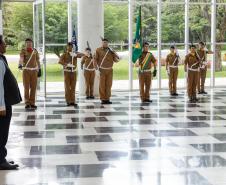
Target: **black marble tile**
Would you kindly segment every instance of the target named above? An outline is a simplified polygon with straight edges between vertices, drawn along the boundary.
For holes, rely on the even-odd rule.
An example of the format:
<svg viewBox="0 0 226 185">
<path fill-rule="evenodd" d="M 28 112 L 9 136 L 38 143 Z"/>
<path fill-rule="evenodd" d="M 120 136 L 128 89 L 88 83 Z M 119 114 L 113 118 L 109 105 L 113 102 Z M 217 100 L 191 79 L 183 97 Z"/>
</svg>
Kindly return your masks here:
<svg viewBox="0 0 226 185">
<path fill-rule="evenodd" d="M 31 120 L 42 119 L 62 119 L 62 115 L 38 115 L 40 116 L 32 115 L 28 115 L 27 118 L 27 120 Z"/>
<path fill-rule="evenodd" d="M 169 104 L 169 106 L 176 108 L 181 108 L 185 107 L 185 105 L 183 104 Z M 200 107 L 202 106 L 196 104 L 192 104 L 188 103 L 186 106 L 187 107 L 189 108 Z"/>
<path fill-rule="evenodd" d="M 52 99 L 46 99 L 44 100 L 36 100 L 37 104 L 38 103 L 51 102 L 52 102 Z"/>
<path fill-rule="evenodd" d="M 169 141 L 158 139 L 140 139 L 136 140 L 135 139 L 131 140 L 131 147 L 134 148 L 138 148 L 153 147 L 176 147 L 179 146 L 174 143 Z"/>
<path fill-rule="evenodd" d="M 109 100 L 112 102 L 112 105 L 118 105 L 122 104 L 122 103 L 118 101 L 114 101 L 113 99 Z M 93 102 L 94 105 L 100 105 L 102 103 L 98 102 Z M 111 106 L 111 104 L 107 105 L 103 105 L 106 106 Z"/>
<path fill-rule="evenodd" d="M 187 112 L 191 112 L 191 111 L 180 108 L 181 109 L 159 109 L 158 111 L 162 113 L 163 112 L 172 113 L 176 113 Z"/>
<path fill-rule="evenodd" d="M 24 109 L 20 108 L 15 108 L 14 107 L 13 112 L 18 113 L 22 113 L 31 112 L 35 112 L 35 110 L 29 109 L 27 110 L 23 108 Z"/>
<path fill-rule="evenodd" d="M 179 130 L 152 130 L 148 132 L 152 133 L 154 136 L 159 137 L 164 137 L 179 136 L 198 136 L 195 133 L 187 129 L 181 129 Z"/>
<path fill-rule="evenodd" d="M 212 152 L 210 153 L 215 152 L 226 152 L 226 143 L 215 143 L 213 144 L 192 144 L 190 145 L 201 152 L 206 153 Z"/>
<path fill-rule="evenodd" d="M 105 117 L 83 117 L 79 118 L 71 118 L 72 122 L 106 122 L 109 120 Z"/>
<path fill-rule="evenodd" d="M 42 167 L 42 158 L 22 158 L 18 161 L 21 161 L 18 163 L 22 163 L 22 165 L 26 168 L 36 168 L 41 169 Z"/>
<path fill-rule="evenodd" d="M 223 158 L 219 156 L 215 155 L 210 155 L 212 156 L 188 156 L 180 158 L 172 158 L 172 161 L 175 166 L 179 168 L 199 168 L 216 167 L 225 167 L 226 165 L 226 160 Z"/>
<path fill-rule="evenodd" d="M 199 112 L 203 113 L 207 115 L 210 115 L 212 112 L 214 115 L 221 114 L 226 114 L 226 110 L 213 110 L 215 111 L 210 112 L 212 111 L 201 111 Z"/>
<path fill-rule="evenodd" d="M 81 113 L 85 113 L 85 111 L 83 110 L 55 110 L 54 109 L 53 114 L 74 114 Z"/>
<path fill-rule="evenodd" d="M 50 130 L 63 129 L 82 129 L 85 127 L 81 124 L 74 123 L 72 124 L 46 124 L 46 130 Z"/>
<path fill-rule="evenodd" d="M 209 124 L 208 124 L 204 122 L 175 122 L 171 123 L 168 123 L 171 125 L 176 128 L 199 128 L 206 127 L 210 127 Z"/>
<path fill-rule="evenodd" d="M 94 105 L 96 106 L 92 105 L 88 105 L 86 106 L 79 106 L 74 108 L 77 109 L 81 109 L 79 110 L 90 109 L 104 109 L 105 107 L 101 105 Z"/>
<path fill-rule="evenodd" d="M 99 161 L 113 161 L 127 159 L 128 157 L 128 152 L 124 151 L 95 151 L 95 155 L 96 154 Z"/>
<path fill-rule="evenodd" d="M 81 143 L 96 142 L 113 142 L 112 138 L 108 135 L 82 135 L 80 136 L 66 136 L 67 142 L 68 143 Z"/>
<path fill-rule="evenodd" d="M 214 106 L 215 109 L 226 110 L 226 106 Z"/>
<path fill-rule="evenodd" d="M 208 116 L 187 116 L 187 118 L 193 121 L 198 121 L 213 120 L 225 120 L 225 119 L 219 116 L 212 116 L 214 117 Z"/>
<path fill-rule="evenodd" d="M 129 115 L 125 112 L 94 112 L 94 115 L 97 116 L 126 116 Z"/>
<path fill-rule="evenodd" d="M 107 161 L 124 160 L 128 160 L 126 159 L 135 160 L 147 160 L 148 158 L 148 152 L 144 150 L 132 150 L 128 152 L 120 151 L 97 151 L 95 152 L 99 161 Z"/>
<path fill-rule="evenodd" d="M 147 125 L 156 124 L 158 123 L 154 120 L 150 119 L 140 119 L 138 120 L 130 120 L 132 121 L 126 120 L 119 120 L 120 124 L 123 125 L 131 125 L 129 124 L 136 125 Z"/>
<path fill-rule="evenodd" d="M 226 141 L 226 133 L 219 133 L 215 134 L 211 134 L 212 136 L 221 141 Z"/>
<path fill-rule="evenodd" d="M 49 145 L 47 146 L 31 146 L 30 155 L 44 155 L 48 154 L 46 155 L 57 154 L 81 154 L 81 150 L 79 146 L 80 145 Z"/>
<path fill-rule="evenodd" d="M 55 135 L 53 131 L 40 131 L 42 132 L 34 131 L 26 131 L 28 132 L 24 132 L 24 138 L 28 138 L 32 139 L 37 138 L 54 138 L 55 136 Z"/>
<path fill-rule="evenodd" d="M 126 107 L 115 107 L 113 108 L 117 111 L 129 111 L 130 110 L 135 111 L 138 110 L 136 111 L 141 110 L 146 110 L 142 107 L 130 107 L 132 108 Z"/>
<path fill-rule="evenodd" d="M 142 118 L 173 118 L 176 117 L 170 114 L 165 114 L 159 113 L 161 114 L 140 114 L 138 115 Z"/>
<path fill-rule="evenodd" d="M 99 133 L 122 133 L 131 131 L 131 129 L 127 127 L 95 127 L 96 132 Z"/>
<path fill-rule="evenodd" d="M 131 106 L 135 107 L 139 106 L 137 107 L 143 107 L 141 106 L 146 107 L 151 106 L 155 106 L 158 104 L 154 101 L 151 103 L 131 103 Z"/>
<path fill-rule="evenodd" d="M 21 126 L 35 126 L 36 121 L 12 121 L 13 126 L 14 125 Z"/>
<path fill-rule="evenodd" d="M 108 164 L 86 164 L 84 165 L 58 165 L 56 166 L 57 172 L 57 178 L 87 178 L 98 177 L 102 177 L 105 170 L 110 169 L 108 168 L 113 168 L 115 167 Z"/>
</svg>

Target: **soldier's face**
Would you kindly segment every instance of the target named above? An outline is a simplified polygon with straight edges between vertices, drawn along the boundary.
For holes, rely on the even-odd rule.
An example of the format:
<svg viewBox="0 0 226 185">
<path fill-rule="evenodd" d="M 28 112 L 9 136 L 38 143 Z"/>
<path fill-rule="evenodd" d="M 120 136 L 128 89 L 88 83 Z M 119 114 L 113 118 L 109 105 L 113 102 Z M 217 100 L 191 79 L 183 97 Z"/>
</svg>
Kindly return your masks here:
<svg viewBox="0 0 226 185">
<path fill-rule="evenodd" d="M 5 42 L 3 40 L 1 45 L 0 43 L 0 53 L 3 54 L 6 52 L 6 48 L 7 46 Z"/>
<path fill-rule="evenodd" d="M 86 50 L 86 54 L 89 55 L 91 54 L 90 50 Z"/>
<path fill-rule="evenodd" d="M 147 52 L 148 52 L 149 48 L 149 45 L 145 45 L 144 47 L 144 51 Z"/>
<path fill-rule="evenodd" d="M 68 45 L 67 48 L 68 51 L 71 52 L 73 47 L 70 45 Z"/>
<path fill-rule="evenodd" d="M 33 42 L 29 41 L 27 41 L 25 42 L 26 48 L 32 48 L 33 46 Z"/>
<path fill-rule="evenodd" d="M 106 41 L 102 41 L 102 45 L 104 48 L 108 48 L 108 42 Z"/>
<path fill-rule="evenodd" d="M 199 43 L 199 48 L 202 49 L 206 48 L 205 47 L 204 45 L 200 44 Z"/>
<path fill-rule="evenodd" d="M 171 48 L 170 49 L 171 53 L 175 53 L 175 49 Z"/>
<path fill-rule="evenodd" d="M 193 47 L 190 49 L 191 53 L 195 53 L 196 49 L 197 48 Z"/>
</svg>

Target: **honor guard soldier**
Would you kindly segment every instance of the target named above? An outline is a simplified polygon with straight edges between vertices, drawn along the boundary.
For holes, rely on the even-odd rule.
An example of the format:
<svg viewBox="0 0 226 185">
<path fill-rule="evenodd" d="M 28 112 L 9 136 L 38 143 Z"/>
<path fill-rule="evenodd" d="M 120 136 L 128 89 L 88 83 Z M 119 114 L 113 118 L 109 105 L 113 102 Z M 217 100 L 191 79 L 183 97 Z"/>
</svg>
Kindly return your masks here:
<svg viewBox="0 0 226 185">
<path fill-rule="evenodd" d="M 199 42 L 199 48 L 196 53 L 198 58 L 200 61 L 200 68 L 199 73 L 197 86 L 198 94 L 207 94 L 207 92 L 205 92 L 205 83 L 207 71 L 207 64 L 208 66 L 207 58 L 207 54 L 211 54 L 214 52 L 207 50 L 205 45 L 203 41 Z"/>
<path fill-rule="evenodd" d="M 146 102 L 149 103 L 153 101 L 151 100 L 150 99 L 150 91 L 152 79 L 152 77 L 155 77 L 157 73 L 156 67 L 157 61 L 151 52 L 149 52 L 149 43 L 145 42 L 143 46 L 143 50 L 141 55 L 135 65 L 137 67 L 139 67 L 138 74 L 139 78 L 140 94 L 141 101 L 144 103 Z M 153 75 L 152 73 L 152 67 L 154 67 Z"/>
<path fill-rule="evenodd" d="M 65 93 L 65 97 L 67 105 L 68 106 L 77 106 L 77 104 L 75 102 L 75 98 L 76 80 L 76 73 L 77 63 L 77 59 L 82 57 L 84 54 L 76 52 L 77 53 L 72 53 L 73 45 L 70 41 L 67 45 L 67 47 L 66 52 L 63 53 L 60 58 L 59 63 L 60 64 L 63 66 L 64 74 Z"/>
<path fill-rule="evenodd" d="M 112 102 L 110 100 L 111 94 L 111 90 L 113 78 L 113 65 L 114 63 L 119 61 L 119 57 L 116 52 L 111 49 L 108 44 L 108 39 L 102 39 L 102 47 L 96 49 L 95 57 L 95 67 L 99 70 L 100 74 L 100 79 L 99 92 L 100 96 L 101 104 L 112 104 Z"/>
<path fill-rule="evenodd" d="M 190 48 L 190 53 L 186 55 L 184 64 L 185 70 L 186 73 L 187 71 L 187 88 L 189 100 L 192 103 L 194 103 L 198 101 L 196 94 L 196 90 L 198 79 L 198 75 L 199 71 L 200 61 L 197 56 L 196 53 L 196 47 L 195 45 L 191 45 Z"/>
<path fill-rule="evenodd" d="M 37 106 L 35 105 L 36 91 L 37 86 L 38 74 L 39 74 L 41 69 L 40 64 L 39 55 L 38 51 L 34 48 L 33 47 L 33 43 L 32 39 L 28 38 L 25 41 L 25 48 L 21 50 L 20 55 L 19 67 L 17 67 L 21 70 L 23 70 L 23 77 L 24 93 L 25 105 L 25 109 L 37 109 Z"/>
<path fill-rule="evenodd" d="M 171 95 L 174 96 L 178 96 L 177 91 L 177 86 L 178 70 L 179 58 L 179 54 L 177 53 L 176 52 L 175 46 L 171 46 L 170 49 L 170 54 L 167 55 L 166 62 L 166 68 L 169 79 L 169 90 Z"/>
<path fill-rule="evenodd" d="M 95 72 L 94 61 L 91 53 L 91 49 L 90 48 L 86 48 L 85 55 L 82 59 L 81 66 L 82 70 L 84 70 L 84 74 L 86 86 L 86 99 L 94 99 L 93 90 L 94 92 L 94 86 Z"/>
</svg>

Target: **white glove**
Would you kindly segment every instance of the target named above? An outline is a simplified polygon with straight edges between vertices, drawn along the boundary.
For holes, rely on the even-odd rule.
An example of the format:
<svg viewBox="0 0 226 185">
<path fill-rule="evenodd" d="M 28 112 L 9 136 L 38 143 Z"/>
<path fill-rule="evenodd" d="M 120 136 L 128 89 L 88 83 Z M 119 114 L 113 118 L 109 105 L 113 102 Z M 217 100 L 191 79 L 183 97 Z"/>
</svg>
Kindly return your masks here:
<svg viewBox="0 0 226 185">
<path fill-rule="evenodd" d="M 67 63 L 67 67 L 71 68 L 76 67 L 74 65 L 69 63 L 68 65 Z"/>
<path fill-rule="evenodd" d="M 98 70 L 96 70 L 96 74 L 99 78 L 100 74 L 100 71 Z"/>
<path fill-rule="evenodd" d="M 77 54 L 73 52 L 70 52 L 70 55 L 73 57 L 77 57 Z"/>
</svg>

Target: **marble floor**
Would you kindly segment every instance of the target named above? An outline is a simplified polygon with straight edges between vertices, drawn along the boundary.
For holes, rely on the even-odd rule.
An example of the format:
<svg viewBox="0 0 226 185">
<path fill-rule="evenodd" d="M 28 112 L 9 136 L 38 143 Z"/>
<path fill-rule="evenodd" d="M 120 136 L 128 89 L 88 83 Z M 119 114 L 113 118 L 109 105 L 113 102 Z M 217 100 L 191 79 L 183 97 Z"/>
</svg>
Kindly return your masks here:
<svg viewBox="0 0 226 185">
<path fill-rule="evenodd" d="M 152 91 L 152 104 L 141 104 L 138 91 L 130 93 L 123 91 L 114 91 L 112 98 L 113 104 L 102 106 L 98 100 L 87 100 L 83 97 L 78 98 L 79 108 L 66 107 L 62 93 L 49 95 L 46 99 L 38 96 L 38 111 L 25 111 L 23 103 L 13 108 L 13 115 L 8 146 L 8 158 L 14 160 L 20 164 L 20 169 L 15 171 L 0 171 L 0 185 L 226 185 L 226 89 L 221 89 L 209 90 L 208 95 L 199 96 L 200 100 L 196 105 L 188 103 L 183 90 L 178 97 L 170 97 L 167 91 Z"/>
</svg>

